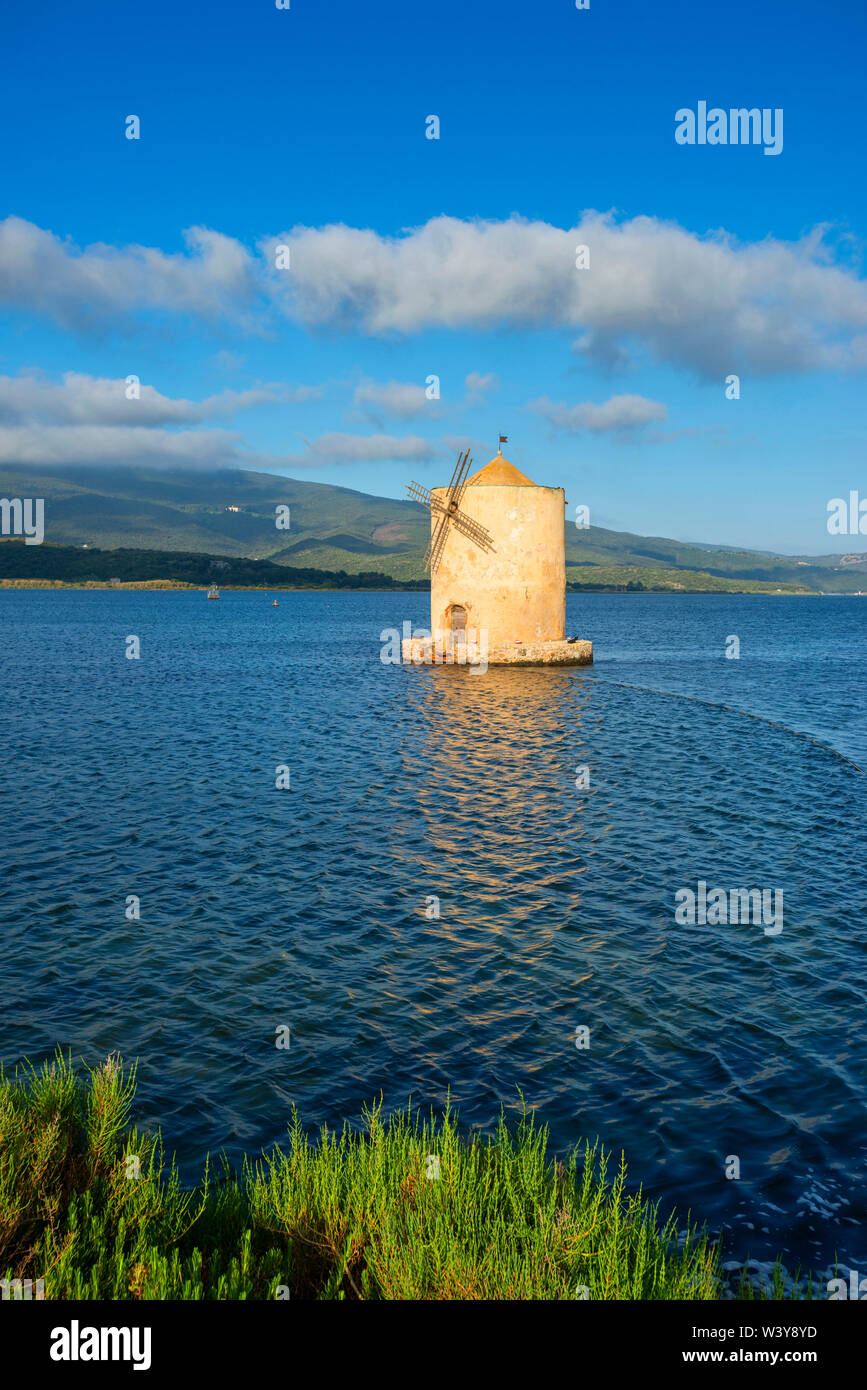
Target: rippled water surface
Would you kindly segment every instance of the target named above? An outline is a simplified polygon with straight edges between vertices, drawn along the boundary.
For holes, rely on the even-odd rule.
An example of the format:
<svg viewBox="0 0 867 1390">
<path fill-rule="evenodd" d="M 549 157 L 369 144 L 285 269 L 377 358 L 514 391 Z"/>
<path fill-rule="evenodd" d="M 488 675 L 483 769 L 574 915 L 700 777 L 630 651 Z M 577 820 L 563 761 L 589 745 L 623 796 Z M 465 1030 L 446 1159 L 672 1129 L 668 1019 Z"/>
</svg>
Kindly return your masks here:
<svg viewBox="0 0 867 1390">
<path fill-rule="evenodd" d="M 595 1135 L 625 1155 L 647 1191 L 724 1231 L 729 1252 L 825 1268 L 833 1259 L 867 1268 L 867 1118 L 865 821 L 867 601 L 855 598 L 570 595 L 568 630 L 595 641 L 596 665 L 574 670 L 405 670 L 379 662 L 381 629 L 426 621 L 427 595 L 390 593 L 281 594 L 225 593 L 217 605 L 198 593 L 0 591 L 2 721 L 2 1061 L 41 1060 L 59 1044 L 93 1064 L 114 1049 L 139 1061 L 138 1118 L 161 1127 L 191 1178 L 207 1149 L 238 1157 L 282 1137 L 293 1101 L 309 1124 L 353 1119 L 381 1090 L 388 1104 L 442 1102 L 449 1087 L 467 1125 L 486 1128 L 522 1094 L 548 1124 L 557 1151 Z M 703 880 L 711 887 L 781 889 L 785 929 L 775 937 L 756 924 L 678 926 L 674 894 Z M 141 638 L 141 660 L 124 658 L 127 635 Z M 740 1157 L 741 1180 L 724 1179 L 727 1156 Z M 130 894 L 141 898 L 141 921 L 123 915 Z M 740 660 L 724 658 L 729 635 L 740 637 Z M 291 769 L 291 789 L 274 786 L 278 765 Z M 279 1025 L 291 1027 L 289 1050 L 274 1047 Z M 590 1028 L 589 1050 L 574 1046 L 579 1026 Z M 590 787 L 576 788 L 577 767 L 589 768 Z"/>
</svg>

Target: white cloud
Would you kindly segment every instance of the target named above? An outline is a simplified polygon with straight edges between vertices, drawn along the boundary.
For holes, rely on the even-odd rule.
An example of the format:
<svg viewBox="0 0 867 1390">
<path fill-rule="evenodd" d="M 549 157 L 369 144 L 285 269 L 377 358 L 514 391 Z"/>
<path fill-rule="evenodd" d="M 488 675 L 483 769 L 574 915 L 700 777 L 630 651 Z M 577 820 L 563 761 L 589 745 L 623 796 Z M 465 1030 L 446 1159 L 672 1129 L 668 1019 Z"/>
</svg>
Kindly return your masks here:
<svg viewBox="0 0 867 1390">
<path fill-rule="evenodd" d="M 394 237 L 341 225 L 302 227 L 262 241 L 256 256 L 236 240 L 201 226 L 185 232 L 186 250 L 174 254 L 143 246 L 114 247 L 98 244 L 82 249 L 16 216 L 0 222 L 0 304 L 17 311 L 50 315 L 66 328 L 127 328 L 142 312 L 187 315 L 261 332 L 281 314 L 310 328 L 336 327 L 368 334 L 413 334 L 428 330 L 558 330 L 575 334 L 579 352 L 615 365 L 637 345 L 654 359 L 717 378 L 732 371 L 766 373 L 867 367 L 867 284 L 849 268 L 834 264 L 822 227 L 795 243 L 773 239 L 744 244 L 722 230 L 704 236 L 650 216 L 624 220 L 590 211 L 571 230 L 515 217 L 499 222 L 439 217 Z M 276 270 L 273 248 L 283 241 L 291 246 L 291 269 Z M 590 246 L 590 268 L 575 269 L 576 245 Z"/>
<path fill-rule="evenodd" d="M 425 387 L 417 384 L 392 381 L 385 383 L 366 380 L 361 382 L 354 392 L 354 403 L 364 405 L 372 405 L 393 416 L 406 419 L 412 418 L 431 408 L 434 403 L 427 397 Z"/>
<path fill-rule="evenodd" d="M 275 383 L 240 391 L 227 390 L 200 401 L 166 397 L 149 384 L 140 383 L 138 399 L 128 399 L 126 379 L 102 379 L 68 371 L 58 384 L 37 373 L 25 373 L 16 377 L 0 376 L 0 423 L 9 424 L 41 422 L 123 426 L 128 427 L 185 424 L 233 414 L 259 405 L 301 401 L 320 396 L 319 387 L 291 387 Z"/>
<path fill-rule="evenodd" d="M 435 451 L 428 441 L 418 436 L 397 437 L 385 434 L 377 434 L 366 436 L 332 432 L 313 440 L 305 440 L 307 450 L 305 454 L 291 456 L 289 461 L 296 466 L 322 466 L 327 464 L 375 461 L 418 461 L 433 458 Z"/>
<path fill-rule="evenodd" d="M 487 393 L 495 389 L 497 385 L 497 378 L 495 373 L 482 374 L 475 372 L 470 372 L 465 379 L 465 385 L 467 392 L 467 400 L 469 404 L 478 404 L 483 402 Z"/>
<path fill-rule="evenodd" d="M 374 407 L 364 413 L 369 420 L 379 423 L 379 414 L 410 420 L 425 413 L 429 418 L 440 414 L 447 403 L 439 397 L 428 398 L 426 387 L 419 384 L 394 381 L 381 383 L 366 378 L 356 387 L 353 398 L 354 404 Z M 475 405 L 483 402 L 485 393 L 493 389 L 496 384 L 496 376 L 492 373 L 485 375 L 473 372 L 466 376 L 465 385 L 467 393 L 465 401 L 453 404 Z"/>
<path fill-rule="evenodd" d="M 226 390 L 200 401 L 169 398 L 147 384 L 140 384 L 140 399 L 126 399 L 126 380 L 101 379 L 70 371 L 57 383 L 33 371 L 14 377 L 0 377 L 0 463 L 57 467 L 68 465 L 229 468 L 273 470 L 289 467 L 320 467 L 327 464 L 393 460 L 428 460 L 436 452 L 426 439 L 416 436 L 399 437 L 387 434 L 356 435 L 333 432 L 305 442 L 304 453 L 283 455 L 249 449 L 239 434 L 225 429 L 182 428 L 264 404 L 303 400 L 321 395 L 321 388 L 273 383 L 240 391 Z"/>
<path fill-rule="evenodd" d="M 229 349 L 221 349 L 212 356 L 211 363 L 216 367 L 225 371 L 236 371 L 241 369 L 245 363 L 246 358 L 241 354 Z"/>
<path fill-rule="evenodd" d="M 0 222 L 0 302 L 10 308 L 47 314 L 65 328 L 78 329 L 120 325 L 129 315 L 141 310 L 188 314 L 211 320 L 227 316 L 254 324 L 247 312 L 259 290 L 254 259 L 236 239 L 196 226 L 183 232 L 187 251 L 170 255 L 154 248 L 133 245 L 118 249 L 98 242 L 83 250 L 23 219 L 12 216 Z"/>
<path fill-rule="evenodd" d="M 587 402 L 570 406 L 552 401 L 544 397 L 528 404 L 526 408 L 542 415 L 554 429 L 575 433 L 586 431 L 596 433 L 633 431 L 652 422 L 666 420 L 667 406 L 639 395 L 625 394 L 612 397 L 599 404 Z"/>
<path fill-rule="evenodd" d="M 438 452 L 425 440 L 417 436 L 398 437 L 380 434 L 365 436 L 331 433 L 306 441 L 303 454 L 280 454 L 249 449 L 239 434 L 223 429 L 192 429 L 178 430 L 108 424 L 38 424 L 0 425 L 0 464 L 62 468 L 66 465 L 169 468 L 248 469 L 272 472 L 290 468 L 305 468 L 373 461 L 427 461 Z"/>
<path fill-rule="evenodd" d="M 198 401 L 167 397 L 145 382 L 140 385 L 140 399 L 126 399 L 126 380 L 101 379 L 70 371 L 57 383 L 32 371 L 16 377 L 0 376 L 0 463 L 49 467 L 69 465 L 229 468 L 269 468 L 280 465 L 281 457 L 248 450 L 239 434 L 223 429 L 182 428 L 263 405 L 303 400 L 322 394 L 319 387 L 268 384 L 241 391 L 227 390 Z"/>
<path fill-rule="evenodd" d="M 589 212 L 576 227 L 566 230 L 516 217 L 499 223 L 439 217 L 396 238 L 339 225 L 318 229 L 301 227 L 263 244 L 269 254 L 277 240 L 292 244 L 292 274 L 272 273 L 271 292 L 287 314 L 310 326 L 336 325 L 372 333 L 414 333 L 429 329 L 492 330 L 501 328 L 582 330 L 578 349 L 603 361 L 616 360 L 633 341 L 641 344 L 657 359 L 715 376 L 733 370 L 764 372 L 867 366 L 867 285 L 847 269 L 832 265 L 819 231 L 794 244 L 772 239 L 745 245 L 723 232 L 700 237 L 673 223 L 642 216 L 618 224 L 612 216 Z M 575 269 L 576 245 L 590 246 L 590 269 Z"/>
<path fill-rule="evenodd" d="M 149 467 L 256 468 L 258 459 L 244 451 L 236 434 L 221 430 L 196 430 L 172 431 L 138 426 L 130 428 L 113 425 L 37 425 L 0 426 L 0 464 L 49 467 L 73 465 Z"/>
</svg>

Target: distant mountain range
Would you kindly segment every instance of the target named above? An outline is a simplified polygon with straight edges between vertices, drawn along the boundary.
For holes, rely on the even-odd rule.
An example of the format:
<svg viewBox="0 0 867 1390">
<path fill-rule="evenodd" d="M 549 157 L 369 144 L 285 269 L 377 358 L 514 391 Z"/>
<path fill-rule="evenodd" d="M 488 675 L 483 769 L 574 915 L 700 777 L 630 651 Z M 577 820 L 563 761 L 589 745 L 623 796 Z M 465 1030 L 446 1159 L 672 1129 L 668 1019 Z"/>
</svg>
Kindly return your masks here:
<svg viewBox="0 0 867 1390">
<path fill-rule="evenodd" d="M 52 473 L 40 468 L 0 468 L 0 496 L 45 498 L 45 539 L 53 545 L 132 551 L 182 552 L 196 555 L 264 560 L 293 568 L 354 574 L 377 572 L 401 581 L 424 580 L 422 560 L 429 532 L 429 513 L 416 502 L 375 497 L 346 488 L 248 471 L 166 471 L 120 468 L 65 468 Z M 797 557 L 618 532 L 594 526 L 581 530 L 566 522 L 567 580 L 585 587 L 784 590 L 807 592 L 852 592 L 867 588 L 867 553 Z M 290 529 L 277 529 L 277 507 L 290 507 Z"/>
</svg>

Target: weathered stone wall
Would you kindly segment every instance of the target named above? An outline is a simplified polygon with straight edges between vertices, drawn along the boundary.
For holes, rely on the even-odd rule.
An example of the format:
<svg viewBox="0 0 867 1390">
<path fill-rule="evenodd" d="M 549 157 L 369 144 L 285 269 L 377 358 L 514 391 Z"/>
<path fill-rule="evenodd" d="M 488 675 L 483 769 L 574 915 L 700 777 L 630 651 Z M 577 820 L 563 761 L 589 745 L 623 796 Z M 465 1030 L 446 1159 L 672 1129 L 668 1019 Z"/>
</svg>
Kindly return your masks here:
<svg viewBox="0 0 867 1390">
<path fill-rule="evenodd" d="M 465 487 L 460 510 L 487 528 L 493 538 L 493 551 L 484 551 L 452 525 L 431 583 L 431 630 L 440 631 L 448 628 L 451 605 L 462 604 L 467 610 L 466 625 L 477 633 L 486 629 L 489 649 L 562 640 L 565 634 L 565 593 L 564 492 L 562 488 L 482 484 Z M 444 502 L 446 489 L 433 489 L 433 496 Z M 433 511 L 432 526 L 436 527 L 440 513 Z"/>
<path fill-rule="evenodd" d="M 401 645 L 402 662 L 420 665 L 450 665 L 489 666 L 589 665 L 593 663 L 592 644 L 589 640 L 556 641 L 488 650 L 474 643 L 458 646 L 446 647 L 441 637 L 437 640 L 421 638 L 404 639 Z"/>
</svg>

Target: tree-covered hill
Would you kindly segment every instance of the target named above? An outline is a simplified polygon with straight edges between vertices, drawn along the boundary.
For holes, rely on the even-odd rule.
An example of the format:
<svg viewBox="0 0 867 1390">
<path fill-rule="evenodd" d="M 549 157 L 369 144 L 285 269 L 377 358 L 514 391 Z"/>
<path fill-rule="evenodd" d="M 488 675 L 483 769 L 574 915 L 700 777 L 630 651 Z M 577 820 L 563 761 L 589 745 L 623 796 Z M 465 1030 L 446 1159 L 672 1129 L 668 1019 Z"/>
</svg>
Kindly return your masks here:
<svg viewBox="0 0 867 1390">
<path fill-rule="evenodd" d="M 413 501 L 375 497 L 347 488 L 243 470 L 188 470 L 180 472 L 134 468 L 71 468 L 55 472 L 10 466 L 0 469 L 0 496 L 45 498 L 45 540 L 56 547 L 84 547 L 128 554 L 175 553 L 191 573 L 192 557 L 266 563 L 300 571 L 364 576 L 372 573 L 404 583 L 424 582 L 423 557 L 430 526 L 428 510 Z M 856 592 L 867 588 L 867 554 L 792 556 L 619 532 L 596 526 L 580 529 L 564 518 L 568 578 L 592 587 L 672 587 L 738 590 L 769 586 L 773 591 Z M 289 509 L 289 529 L 277 526 L 278 508 Z M 135 578 L 144 579 L 148 562 L 141 558 Z M 684 572 L 680 580 L 669 579 L 672 571 Z"/>
</svg>

